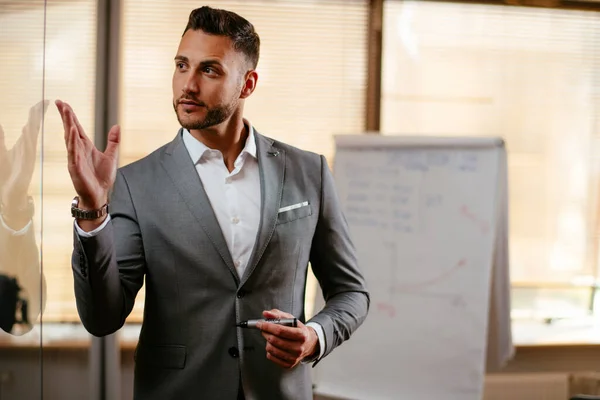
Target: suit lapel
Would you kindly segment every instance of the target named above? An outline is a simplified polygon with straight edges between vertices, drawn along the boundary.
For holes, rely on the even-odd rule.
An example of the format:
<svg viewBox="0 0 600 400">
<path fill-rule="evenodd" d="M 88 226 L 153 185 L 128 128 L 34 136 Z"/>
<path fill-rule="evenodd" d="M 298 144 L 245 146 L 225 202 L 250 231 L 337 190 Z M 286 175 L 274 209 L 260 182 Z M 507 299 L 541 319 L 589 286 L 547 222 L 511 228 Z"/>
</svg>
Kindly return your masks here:
<svg viewBox="0 0 600 400">
<path fill-rule="evenodd" d="M 241 286 L 245 283 L 256 267 L 262 256 L 273 234 L 276 224 L 282 196 L 285 167 L 285 152 L 274 145 L 273 141 L 261 135 L 255 131 L 257 150 L 257 157 L 260 174 L 261 196 L 261 215 L 259 229 L 253 250 L 241 281 Z"/>
<path fill-rule="evenodd" d="M 162 165 L 178 190 L 187 206 L 198 222 L 233 275 L 237 283 L 239 283 L 239 278 L 235 269 L 231 255 L 229 251 L 218 222 L 202 183 L 182 139 L 182 130 L 180 130 L 175 138 L 167 147 L 162 159 Z"/>
</svg>

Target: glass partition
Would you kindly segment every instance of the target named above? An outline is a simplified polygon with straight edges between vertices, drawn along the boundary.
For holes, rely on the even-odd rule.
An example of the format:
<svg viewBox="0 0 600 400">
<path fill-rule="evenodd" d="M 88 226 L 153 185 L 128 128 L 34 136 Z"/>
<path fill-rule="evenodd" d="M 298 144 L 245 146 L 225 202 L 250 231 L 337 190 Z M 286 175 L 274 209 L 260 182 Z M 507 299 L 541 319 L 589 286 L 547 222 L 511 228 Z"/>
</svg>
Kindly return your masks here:
<svg viewBox="0 0 600 400">
<path fill-rule="evenodd" d="M 1 399 L 40 398 L 42 391 L 41 315 L 46 301 L 45 279 L 42 273 L 41 255 L 42 221 L 43 214 L 41 196 L 42 180 L 41 145 L 43 134 L 43 121 L 48 109 L 48 103 L 44 101 L 44 38 L 46 11 L 45 0 L 0 4 L 0 243 L 0 395 Z"/>
<path fill-rule="evenodd" d="M 65 100 L 74 107 L 89 136 L 93 138 L 95 99 L 97 0 L 21 0 L 17 2 L 0 1 L 0 306 L 0 399 L 86 399 L 90 397 L 89 360 L 90 336 L 80 324 L 74 301 L 73 280 L 70 263 L 72 247 L 73 223 L 69 210 L 74 193 L 68 172 L 62 122 L 54 104 L 55 99 Z"/>
</svg>

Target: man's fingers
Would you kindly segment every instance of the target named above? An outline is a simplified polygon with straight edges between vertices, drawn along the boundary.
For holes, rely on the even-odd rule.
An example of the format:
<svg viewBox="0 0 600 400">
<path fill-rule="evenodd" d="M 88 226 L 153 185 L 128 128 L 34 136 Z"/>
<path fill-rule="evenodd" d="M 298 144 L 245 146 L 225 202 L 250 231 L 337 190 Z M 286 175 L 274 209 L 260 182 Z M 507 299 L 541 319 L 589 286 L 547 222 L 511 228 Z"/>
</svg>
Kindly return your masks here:
<svg viewBox="0 0 600 400">
<path fill-rule="evenodd" d="M 76 127 L 72 127 L 69 131 L 67 145 L 68 161 L 70 165 L 75 165 L 77 164 L 76 160 L 78 153 L 77 149 L 79 138 L 76 131 Z"/>
<path fill-rule="evenodd" d="M 75 132 L 81 139 L 89 141 L 89 139 L 86 135 L 73 110 L 69 104 L 59 101 L 56 102 L 56 103 L 62 118 L 65 132 L 65 142 L 69 141 L 68 135 L 72 133 L 72 128 L 75 128 Z"/>
<path fill-rule="evenodd" d="M 261 329 L 261 333 L 267 342 L 266 346 L 267 358 L 277 364 L 285 368 L 293 368 L 298 363 L 305 352 L 306 344 L 309 337 L 306 327 L 298 320 L 298 327 L 289 327 L 267 322 L 260 322 L 258 327 Z M 263 316 L 268 319 L 295 318 L 290 314 L 277 309 L 263 311 Z"/>
<path fill-rule="evenodd" d="M 299 356 L 302 352 L 301 344 L 297 341 L 289 340 L 264 332 L 262 332 L 262 336 L 267 340 L 267 344 L 277 348 L 295 357 Z"/>
<path fill-rule="evenodd" d="M 306 336 L 303 330 L 296 327 L 288 327 L 267 322 L 262 322 L 260 325 L 260 329 L 264 332 L 283 338 L 296 341 L 302 341 L 306 339 Z"/>
<path fill-rule="evenodd" d="M 70 129 L 67 133 L 66 138 L 66 145 L 67 149 L 68 159 L 70 163 L 73 163 L 75 152 L 75 144 L 74 135 L 71 134 Z"/>
<path fill-rule="evenodd" d="M 117 124 L 110 129 L 108 136 L 108 141 L 106 149 L 104 153 L 108 156 L 112 157 L 116 156 L 116 152 L 117 152 L 120 141 L 120 128 Z"/>
<path fill-rule="evenodd" d="M 82 139 L 90 140 L 87 136 L 76 115 L 73 110 L 70 106 L 68 106 L 69 108 L 70 114 L 72 117 L 73 122 L 77 128 L 79 134 Z"/>
<path fill-rule="evenodd" d="M 58 110 L 60 115 L 61 115 L 61 119 L 63 123 L 64 135 L 65 144 L 68 146 L 70 131 L 70 120 L 66 113 L 65 103 L 59 100 L 56 100 L 55 104 L 56 104 Z"/>
<path fill-rule="evenodd" d="M 267 310 L 263 311 L 263 316 L 266 318 L 294 318 L 294 316 L 290 314 L 277 309 L 273 309 L 271 310 Z"/>
<path fill-rule="evenodd" d="M 277 337 L 268 333 L 262 332 L 262 334 L 267 341 L 266 350 L 266 357 L 270 360 L 284 368 L 293 368 L 298 362 L 298 358 L 302 352 L 297 342 L 291 341 Z"/>
<path fill-rule="evenodd" d="M 271 354 L 272 355 L 279 359 L 292 365 L 296 363 L 297 359 L 297 356 L 295 356 L 284 351 L 268 343 L 266 347 L 266 350 L 267 354 Z"/>
</svg>

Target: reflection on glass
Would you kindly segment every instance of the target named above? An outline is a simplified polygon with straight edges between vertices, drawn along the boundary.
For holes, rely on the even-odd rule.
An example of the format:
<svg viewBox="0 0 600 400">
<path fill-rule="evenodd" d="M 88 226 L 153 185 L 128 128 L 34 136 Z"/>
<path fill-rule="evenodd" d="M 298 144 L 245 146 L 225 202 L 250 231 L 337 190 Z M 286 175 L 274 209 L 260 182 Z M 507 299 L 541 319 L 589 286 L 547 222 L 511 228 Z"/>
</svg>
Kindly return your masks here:
<svg viewBox="0 0 600 400">
<path fill-rule="evenodd" d="M 6 332 L 20 335 L 30 331 L 41 312 L 45 299 L 45 281 L 40 270 L 39 252 L 33 227 L 34 203 L 29 191 L 35 167 L 38 141 L 42 123 L 49 101 L 41 101 L 30 108 L 27 122 L 15 144 L 8 150 L 5 140 L 5 132 L 0 124 L 0 328 Z"/>
<path fill-rule="evenodd" d="M 16 310 L 5 315 L 16 320 L 10 334 L 0 328 L 0 399 L 90 399 L 99 394 L 99 386 L 90 378 L 101 368 L 91 364 L 89 355 L 90 337 L 78 321 L 74 297 L 72 270 L 70 264 L 72 249 L 73 221 L 69 212 L 69 206 L 74 194 L 70 183 L 61 119 L 51 103 L 57 98 L 64 98 L 75 104 L 82 124 L 94 127 L 96 107 L 96 66 L 98 9 L 98 0 L 70 0 L 66 1 L 28 0 L 0 1 L 0 123 L 3 129 L 3 143 L 0 155 L 0 202 L 23 205 L 25 216 L 18 217 L 7 203 L 3 207 L 3 221 L 0 225 L 0 272 L 9 277 L 4 282 L 12 283 L 15 278 L 21 289 L 17 296 L 27 300 L 25 316 L 29 323 L 19 323 L 23 302 L 8 306 L 0 297 L 0 308 Z M 20 187 L 28 190 L 7 190 L 10 174 L 20 182 Z M 32 205 L 33 218 L 26 218 L 25 209 Z M 23 235 L 9 234 L 27 227 Z M 66 373 L 70 384 L 64 385 Z M 50 103 L 37 103 L 46 98 Z"/>
</svg>

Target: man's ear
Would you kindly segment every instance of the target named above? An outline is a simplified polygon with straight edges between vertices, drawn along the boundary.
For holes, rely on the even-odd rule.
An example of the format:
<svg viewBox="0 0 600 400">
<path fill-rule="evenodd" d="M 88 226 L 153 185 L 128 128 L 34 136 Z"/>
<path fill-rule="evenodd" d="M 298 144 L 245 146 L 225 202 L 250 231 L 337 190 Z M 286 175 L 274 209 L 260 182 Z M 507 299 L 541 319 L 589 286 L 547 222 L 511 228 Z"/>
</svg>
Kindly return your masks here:
<svg viewBox="0 0 600 400">
<path fill-rule="evenodd" d="M 255 90 L 258 78 L 258 74 L 255 70 L 251 70 L 246 73 L 240 95 L 240 99 L 244 99 L 250 96 Z"/>
</svg>

